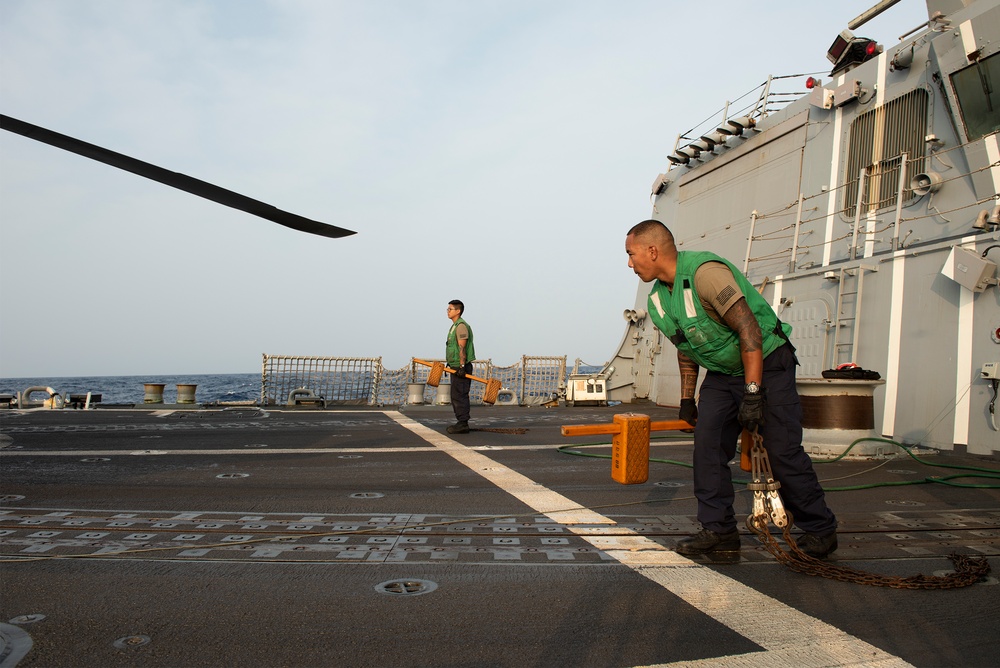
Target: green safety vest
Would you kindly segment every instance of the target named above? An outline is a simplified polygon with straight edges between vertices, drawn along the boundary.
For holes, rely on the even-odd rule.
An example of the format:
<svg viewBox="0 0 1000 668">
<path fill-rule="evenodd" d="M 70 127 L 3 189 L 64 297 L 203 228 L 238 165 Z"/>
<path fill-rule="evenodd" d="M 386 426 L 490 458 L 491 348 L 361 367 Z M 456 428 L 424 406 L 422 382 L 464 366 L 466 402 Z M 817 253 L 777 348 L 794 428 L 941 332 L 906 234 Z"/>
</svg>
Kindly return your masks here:
<svg viewBox="0 0 1000 668">
<path fill-rule="evenodd" d="M 670 338 L 678 350 L 704 368 L 729 375 L 740 376 L 744 373 L 738 335 L 727 326 L 712 319 L 706 312 L 695 290 L 694 277 L 696 270 L 707 261 L 721 262 L 730 268 L 748 305 L 758 321 L 762 333 L 764 358 L 787 341 L 792 326 L 780 322 L 774 311 L 748 280 L 728 261 L 714 253 L 702 251 L 683 251 L 678 254 L 673 290 L 661 281 L 656 281 L 648 297 L 648 312 L 657 328 Z"/>
<path fill-rule="evenodd" d="M 470 362 L 476 359 L 473 341 L 473 332 L 471 326 L 463 319 L 459 317 L 453 324 L 449 330 L 446 342 L 446 361 L 449 367 L 456 368 L 460 365 L 460 349 L 456 332 L 458 324 L 465 324 L 468 331 L 468 337 L 466 345 L 466 361 Z"/>
</svg>

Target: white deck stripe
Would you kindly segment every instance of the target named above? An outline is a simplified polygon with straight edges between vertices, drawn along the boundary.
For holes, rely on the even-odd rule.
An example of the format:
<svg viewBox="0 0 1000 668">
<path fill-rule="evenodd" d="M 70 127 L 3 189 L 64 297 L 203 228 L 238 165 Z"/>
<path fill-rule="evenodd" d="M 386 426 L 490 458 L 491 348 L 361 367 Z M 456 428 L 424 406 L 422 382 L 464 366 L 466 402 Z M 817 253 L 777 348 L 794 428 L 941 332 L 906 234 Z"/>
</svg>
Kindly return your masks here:
<svg viewBox="0 0 1000 668">
<path fill-rule="evenodd" d="M 396 411 L 385 411 L 387 415 L 404 427 L 515 497 L 537 512 L 547 515 L 626 566 L 663 587 L 700 611 L 762 647 L 766 651 L 695 662 L 688 662 L 666 665 L 707 666 L 852 666 L 856 665 L 898 667 L 910 664 L 824 622 L 801 612 L 734 580 L 696 563 L 641 535 L 601 537 L 600 533 L 616 524 L 613 520 L 588 509 L 477 452 L 472 450 Z M 572 524 L 601 525 L 605 526 L 576 527 Z M 622 533 L 622 527 L 616 527 L 616 533 Z"/>
</svg>

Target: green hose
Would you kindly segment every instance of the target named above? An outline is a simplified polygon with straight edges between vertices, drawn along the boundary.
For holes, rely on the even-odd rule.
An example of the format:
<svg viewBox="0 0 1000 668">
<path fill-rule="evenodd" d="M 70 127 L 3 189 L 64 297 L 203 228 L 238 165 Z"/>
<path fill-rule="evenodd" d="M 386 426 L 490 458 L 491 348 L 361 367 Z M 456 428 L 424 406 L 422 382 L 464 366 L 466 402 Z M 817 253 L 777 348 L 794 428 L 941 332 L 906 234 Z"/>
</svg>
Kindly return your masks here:
<svg viewBox="0 0 1000 668">
<path fill-rule="evenodd" d="M 961 478 L 980 478 L 1000 480 L 1000 471 L 981 467 L 954 465 L 932 463 L 919 458 L 905 445 L 888 439 L 869 437 L 856 439 L 841 455 L 832 459 L 814 460 L 815 464 L 834 463 L 844 458 L 856 444 L 867 441 L 881 442 L 897 446 L 915 461 L 926 466 L 974 472 L 941 477 L 937 476 L 929 476 L 919 480 L 876 483 L 852 486 L 824 487 L 824 491 L 850 491 L 875 488 L 924 484 L 942 484 L 955 487 L 977 489 L 1000 489 L 1000 484 L 966 484 L 952 481 Z M 557 451 L 569 455 L 610 459 L 612 455 L 582 452 L 572 449 L 609 446 L 611 442 L 600 442 L 560 446 Z M 674 460 L 654 458 L 648 460 L 654 463 L 662 463 L 689 468 L 693 468 L 692 464 Z M 690 439 L 686 436 L 655 437 L 655 440 L 670 439 Z M 733 479 L 734 484 L 745 485 L 753 481 Z"/>
</svg>

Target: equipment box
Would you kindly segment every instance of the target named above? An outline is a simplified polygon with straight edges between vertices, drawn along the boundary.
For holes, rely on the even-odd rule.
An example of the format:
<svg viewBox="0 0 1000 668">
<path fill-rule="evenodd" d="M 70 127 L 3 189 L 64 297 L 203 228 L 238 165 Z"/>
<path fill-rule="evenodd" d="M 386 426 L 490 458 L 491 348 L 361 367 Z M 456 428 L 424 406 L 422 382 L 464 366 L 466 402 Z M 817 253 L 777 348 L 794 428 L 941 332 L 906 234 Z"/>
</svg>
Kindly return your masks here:
<svg viewBox="0 0 1000 668">
<path fill-rule="evenodd" d="M 607 398 L 606 379 L 600 376 L 576 374 L 570 374 L 567 381 L 566 406 L 583 405 L 590 405 L 607 406 Z"/>
</svg>

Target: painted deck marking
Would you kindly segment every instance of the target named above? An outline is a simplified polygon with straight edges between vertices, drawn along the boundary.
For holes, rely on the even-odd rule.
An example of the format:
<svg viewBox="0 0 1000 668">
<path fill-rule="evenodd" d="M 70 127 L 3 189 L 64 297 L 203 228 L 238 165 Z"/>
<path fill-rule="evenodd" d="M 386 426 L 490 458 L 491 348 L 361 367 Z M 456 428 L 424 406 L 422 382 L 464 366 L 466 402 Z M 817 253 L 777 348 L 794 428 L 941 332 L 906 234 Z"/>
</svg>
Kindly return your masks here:
<svg viewBox="0 0 1000 668">
<path fill-rule="evenodd" d="M 423 425 L 397 411 L 385 411 L 387 416 L 535 510 L 550 517 L 624 565 L 663 587 L 690 605 L 763 648 L 763 652 L 670 664 L 674 666 L 769 666 L 801 665 L 802 656 L 808 656 L 812 665 L 902 667 L 911 664 L 820 620 L 792 608 L 741 583 L 698 564 L 640 535 L 620 536 L 624 529 L 609 518 L 584 508 L 570 499 Z M 604 538 L 600 534 L 613 529 L 618 536 Z"/>
</svg>

